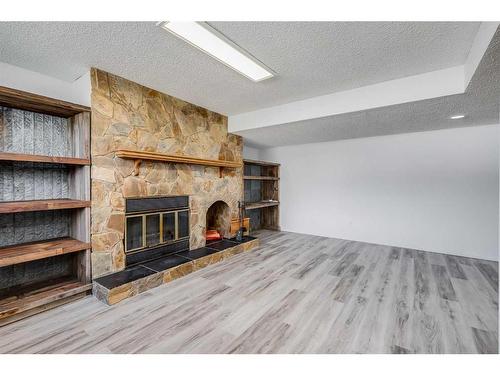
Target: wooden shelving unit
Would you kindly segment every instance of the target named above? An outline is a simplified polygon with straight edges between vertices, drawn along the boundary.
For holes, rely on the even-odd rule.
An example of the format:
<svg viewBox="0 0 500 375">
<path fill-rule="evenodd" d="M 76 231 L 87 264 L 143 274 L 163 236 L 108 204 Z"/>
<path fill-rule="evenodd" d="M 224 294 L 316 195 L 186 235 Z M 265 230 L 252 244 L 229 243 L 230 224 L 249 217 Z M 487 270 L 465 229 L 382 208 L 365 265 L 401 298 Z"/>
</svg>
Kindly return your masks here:
<svg viewBox="0 0 500 375">
<path fill-rule="evenodd" d="M 0 190 L 0 223 L 5 234 L 0 239 L 0 326 L 82 297 L 91 290 L 90 231 L 90 108 L 0 86 L 0 168 L 11 176 L 12 186 L 4 184 Z M 38 241 L 26 240 L 36 233 Z M 15 236 L 7 236 L 9 231 L 20 233 Z M 36 185 L 35 176 L 44 180 Z M 28 192 L 24 201 L 19 195 Z M 31 199 L 41 195 L 44 199 Z M 61 230 L 66 233 L 61 238 Z"/>
<path fill-rule="evenodd" d="M 279 184 L 280 176 L 279 171 L 280 165 L 277 163 L 255 160 L 244 159 L 244 171 L 245 205 L 246 212 L 250 219 L 252 230 L 261 229 L 280 230 L 279 221 Z"/>
</svg>

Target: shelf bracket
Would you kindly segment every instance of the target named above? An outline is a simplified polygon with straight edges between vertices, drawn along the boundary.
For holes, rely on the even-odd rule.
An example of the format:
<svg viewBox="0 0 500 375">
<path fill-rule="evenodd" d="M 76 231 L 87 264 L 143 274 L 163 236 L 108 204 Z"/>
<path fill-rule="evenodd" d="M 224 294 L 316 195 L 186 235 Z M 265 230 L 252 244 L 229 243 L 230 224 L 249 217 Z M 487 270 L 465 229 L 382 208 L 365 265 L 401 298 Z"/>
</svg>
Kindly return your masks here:
<svg viewBox="0 0 500 375">
<path fill-rule="evenodd" d="M 134 162 L 134 170 L 133 174 L 134 176 L 138 176 L 139 174 L 140 164 L 141 166 L 142 160 L 140 159 L 136 159 Z"/>
</svg>

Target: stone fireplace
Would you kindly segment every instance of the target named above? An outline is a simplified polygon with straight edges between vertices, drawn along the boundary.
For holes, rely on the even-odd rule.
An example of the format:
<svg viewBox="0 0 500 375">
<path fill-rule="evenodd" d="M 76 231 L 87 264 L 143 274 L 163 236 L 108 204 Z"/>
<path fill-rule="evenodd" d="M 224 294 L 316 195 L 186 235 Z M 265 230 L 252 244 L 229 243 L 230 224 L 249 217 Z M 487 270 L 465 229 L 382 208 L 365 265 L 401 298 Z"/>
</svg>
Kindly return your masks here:
<svg viewBox="0 0 500 375">
<path fill-rule="evenodd" d="M 136 176 L 134 161 L 120 158 L 114 152 L 120 149 L 126 149 L 238 162 L 242 162 L 242 138 L 227 132 L 227 118 L 221 115 L 100 70 L 91 69 L 92 97 L 91 151 L 92 155 L 92 202 L 91 217 L 93 278 L 125 269 L 126 265 L 134 262 L 134 254 L 143 254 L 185 239 L 177 237 L 165 227 L 161 238 L 157 230 L 161 216 L 164 224 L 183 219 L 186 212 L 168 216 L 168 210 L 141 212 L 129 212 L 130 203 L 143 198 L 150 199 L 184 196 L 188 203 L 188 231 L 186 244 L 191 250 L 205 246 L 207 226 L 216 228 L 226 235 L 229 230 L 230 219 L 238 217 L 238 201 L 243 199 L 242 168 L 222 169 L 215 167 L 148 161 L 142 163 Z M 131 230 L 136 230 L 144 237 L 130 239 L 125 236 Z M 133 215 L 143 215 L 133 220 Z"/>
</svg>

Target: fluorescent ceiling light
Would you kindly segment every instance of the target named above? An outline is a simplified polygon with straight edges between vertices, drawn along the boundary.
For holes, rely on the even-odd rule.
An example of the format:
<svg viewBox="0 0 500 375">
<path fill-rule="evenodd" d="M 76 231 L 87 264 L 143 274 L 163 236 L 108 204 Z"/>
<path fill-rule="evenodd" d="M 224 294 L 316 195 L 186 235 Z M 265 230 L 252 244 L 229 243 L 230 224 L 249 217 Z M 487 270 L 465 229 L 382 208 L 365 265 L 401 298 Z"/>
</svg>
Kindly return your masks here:
<svg viewBox="0 0 500 375">
<path fill-rule="evenodd" d="M 160 22 L 159 26 L 194 46 L 250 79 L 256 82 L 264 80 L 273 77 L 273 74 L 260 63 L 243 51 L 236 45 L 205 23 L 191 22 L 172 22 Z"/>
<path fill-rule="evenodd" d="M 454 120 L 457 119 L 461 119 L 465 117 L 465 115 L 453 115 L 455 116 L 451 116 L 450 119 Z"/>
</svg>

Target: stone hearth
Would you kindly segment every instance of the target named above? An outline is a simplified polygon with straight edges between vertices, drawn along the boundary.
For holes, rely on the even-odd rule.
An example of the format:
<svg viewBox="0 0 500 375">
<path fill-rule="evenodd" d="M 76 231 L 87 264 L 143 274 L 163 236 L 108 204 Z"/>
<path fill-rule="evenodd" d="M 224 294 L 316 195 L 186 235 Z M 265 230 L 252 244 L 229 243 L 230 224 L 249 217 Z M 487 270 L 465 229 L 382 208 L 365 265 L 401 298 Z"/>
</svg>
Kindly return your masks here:
<svg viewBox="0 0 500 375">
<path fill-rule="evenodd" d="M 123 300 L 176 279 L 240 253 L 249 251 L 259 246 L 259 241 L 256 237 L 245 236 L 241 242 L 226 239 L 210 243 L 205 247 L 193 250 L 180 252 L 131 267 L 116 273 L 95 279 L 93 283 L 93 294 L 102 301 L 110 305 L 115 304 Z"/>
<path fill-rule="evenodd" d="M 125 209 L 126 230 L 125 234 L 126 256 L 127 267 L 123 270 L 94 279 L 93 284 L 94 295 L 99 299 L 109 304 L 115 304 L 126 298 L 130 297 L 215 263 L 222 261 L 228 257 L 257 247 L 260 241 L 256 238 L 247 236 L 240 241 L 225 238 L 215 241 L 207 241 L 206 246 L 190 251 L 189 242 L 189 227 L 187 219 L 189 215 L 189 196 L 171 196 L 166 197 L 131 198 L 126 200 Z M 208 228 L 214 229 L 225 235 L 229 235 L 230 217 L 230 208 L 224 201 L 217 201 L 208 208 L 206 221 Z"/>
</svg>

